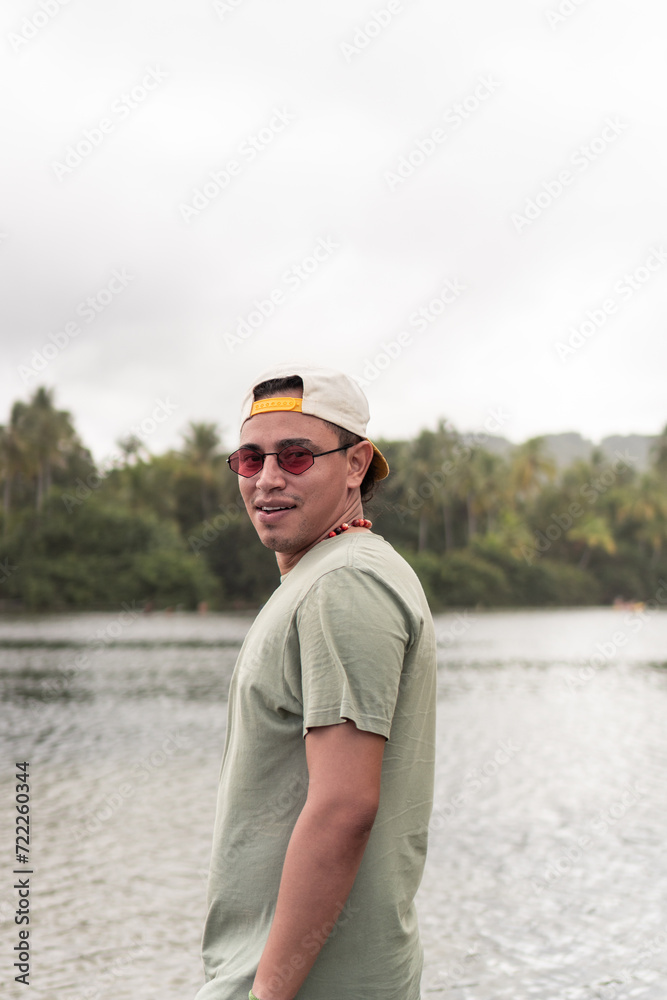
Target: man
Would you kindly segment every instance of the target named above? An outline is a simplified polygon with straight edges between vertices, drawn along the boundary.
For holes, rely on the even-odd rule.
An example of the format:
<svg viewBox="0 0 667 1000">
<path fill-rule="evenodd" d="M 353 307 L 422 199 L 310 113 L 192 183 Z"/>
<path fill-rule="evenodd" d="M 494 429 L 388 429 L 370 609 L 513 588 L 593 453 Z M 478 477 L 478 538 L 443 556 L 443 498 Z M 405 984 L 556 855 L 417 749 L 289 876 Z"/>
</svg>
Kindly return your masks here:
<svg viewBox="0 0 667 1000">
<path fill-rule="evenodd" d="M 432 620 L 421 585 L 411 568 L 363 519 L 362 496 L 389 471 L 385 459 L 365 435 L 369 415 L 366 398 L 353 379 L 337 371 L 296 364 L 277 367 L 262 375 L 243 401 L 240 449 L 227 460 L 238 477 L 244 504 L 262 543 L 275 551 L 282 582 L 255 620 L 241 649 L 230 688 L 228 720 L 212 852 L 208 910 L 203 945 L 207 981 L 196 1000 L 347 1000 L 419 1000 L 422 957 L 413 899 L 422 876 L 433 787 L 435 708 L 435 644 Z"/>
</svg>

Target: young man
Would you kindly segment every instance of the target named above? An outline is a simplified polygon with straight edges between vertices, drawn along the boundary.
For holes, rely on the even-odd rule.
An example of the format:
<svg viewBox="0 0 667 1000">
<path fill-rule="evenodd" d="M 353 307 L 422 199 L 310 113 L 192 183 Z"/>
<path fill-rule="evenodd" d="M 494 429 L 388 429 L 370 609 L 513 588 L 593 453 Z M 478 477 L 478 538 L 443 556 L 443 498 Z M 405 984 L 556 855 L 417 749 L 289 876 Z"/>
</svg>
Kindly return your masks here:
<svg viewBox="0 0 667 1000">
<path fill-rule="evenodd" d="M 435 644 L 432 620 L 421 585 L 411 568 L 363 519 L 362 496 L 389 471 L 385 458 L 365 436 L 369 414 L 366 398 L 353 379 L 337 371 L 297 364 L 280 366 L 262 375 L 244 398 L 240 447 L 227 461 L 238 477 L 244 504 L 263 544 L 275 551 L 282 582 L 255 620 L 241 649 L 230 688 L 228 722 L 219 789 L 203 950 L 207 980 L 196 1000 L 348 1000 L 419 1000 L 422 954 L 413 900 L 422 876 L 433 790 L 435 710 Z"/>
</svg>

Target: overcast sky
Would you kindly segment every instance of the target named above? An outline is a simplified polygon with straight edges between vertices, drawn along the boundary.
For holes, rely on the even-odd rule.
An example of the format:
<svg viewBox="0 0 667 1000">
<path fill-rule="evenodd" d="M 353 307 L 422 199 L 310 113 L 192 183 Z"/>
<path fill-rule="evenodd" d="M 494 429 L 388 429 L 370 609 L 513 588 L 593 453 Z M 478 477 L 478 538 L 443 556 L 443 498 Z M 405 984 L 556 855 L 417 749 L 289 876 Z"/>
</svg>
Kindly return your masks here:
<svg viewBox="0 0 667 1000">
<path fill-rule="evenodd" d="M 145 442 L 154 453 L 176 444 L 189 420 L 218 422 L 228 445 L 236 445 L 239 404 L 248 382 L 272 362 L 304 358 L 343 369 L 363 380 L 371 404 L 370 436 L 407 437 L 445 417 L 463 431 L 493 428 L 516 442 L 540 433 L 576 430 L 596 440 L 609 433 L 658 433 L 667 421 L 665 309 L 667 302 L 667 231 L 664 6 L 656 0 L 484 0 L 456 5 L 433 0 L 318 3 L 306 0 L 106 0 L 9 0 L 0 12 L 3 157 L 0 220 L 1 328 L 0 421 L 39 384 L 55 387 L 57 406 L 70 410 L 84 441 L 101 460 L 163 403 L 162 420 Z"/>
</svg>

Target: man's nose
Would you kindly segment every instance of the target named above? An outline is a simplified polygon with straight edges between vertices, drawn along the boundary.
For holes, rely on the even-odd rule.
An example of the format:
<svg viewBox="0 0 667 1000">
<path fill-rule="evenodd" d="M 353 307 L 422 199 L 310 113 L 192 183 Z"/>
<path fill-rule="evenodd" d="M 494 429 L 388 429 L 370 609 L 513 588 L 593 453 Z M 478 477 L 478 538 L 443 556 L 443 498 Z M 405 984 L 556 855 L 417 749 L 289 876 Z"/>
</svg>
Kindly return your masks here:
<svg viewBox="0 0 667 1000">
<path fill-rule="evenodd" d="M 284 485 L 285 481 L 284 471 L 280 467 L 278 463 L 278 458 L 275 454 L 270 454 L 265 456 L 262 468 L 256 479 L 256 485 L 258 489 L 270 489 L 280 485 Z"/>
</svg>

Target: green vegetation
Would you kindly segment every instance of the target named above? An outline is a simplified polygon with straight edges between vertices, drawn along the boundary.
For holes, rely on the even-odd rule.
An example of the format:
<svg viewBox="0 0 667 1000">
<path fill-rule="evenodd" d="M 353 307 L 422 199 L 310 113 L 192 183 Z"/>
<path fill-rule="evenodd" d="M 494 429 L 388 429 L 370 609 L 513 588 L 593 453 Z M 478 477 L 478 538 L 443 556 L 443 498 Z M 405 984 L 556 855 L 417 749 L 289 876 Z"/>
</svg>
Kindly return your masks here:
<svg viewBox="0 0 667 1000">
<path fill-rule="evenodd" d="M 39 387 L 28 402 L 15 402 L 6 425 L 0 427 L 0 607 L 21 609 L 114 608 L 125 602 L 156 607 L 252 608 L 266 600 L 279 581 L 274 555 L 260 544 L 240 501 L 236 477 L 228 471 L 216 425 L 192 422 L 184 433 L 182 448 L 153 457 L 136 436 L 120 441 L 118 461 L 99 469 L 76 433 L 69 413 L 56 409 L 52 391 Z M 374 520 L 374 528 L 400 550 L 420 575 L 433 607 L 581 605 L 609 603 L 619 596 L 634 601 L 651 599 L 667 576 L 667 427 L 659 438 L 649 471 L 641 473 L 627 454 L 610 461 L 596 452 L 590 462 L 577 461 L 558 473 L 538 437 L 521 444 L 505 460 L 485 448 L 483 435 L 473 445 L 443 420 L 435 430 L 425 430 L 413 441 L 378 441 L 393 471 L 364 512 Z"/>
</svg>

